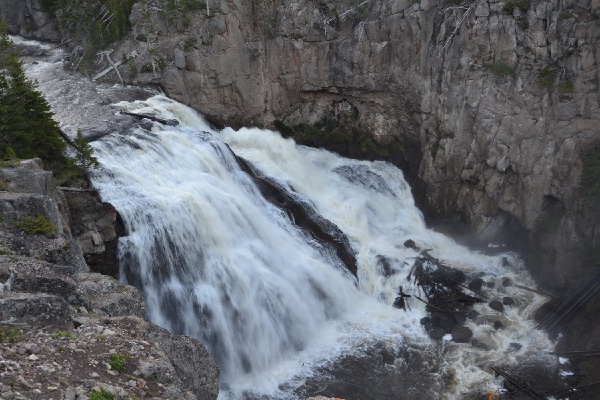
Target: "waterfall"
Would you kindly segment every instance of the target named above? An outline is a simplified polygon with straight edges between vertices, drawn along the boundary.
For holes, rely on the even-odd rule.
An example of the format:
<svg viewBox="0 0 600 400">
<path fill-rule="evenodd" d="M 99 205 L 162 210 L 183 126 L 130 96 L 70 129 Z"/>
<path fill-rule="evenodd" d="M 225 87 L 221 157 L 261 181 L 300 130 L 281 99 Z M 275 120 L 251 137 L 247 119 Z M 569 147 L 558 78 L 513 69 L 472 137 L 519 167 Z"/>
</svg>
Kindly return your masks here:
<svg viewBox="0 0 600 400">
<path fill-rule="evenodd" d="M 553 365 L 552 343 L 531 321 L 532 314 L 544 301 L 544 297 L 503 283 L 510 281 L 534 287 L 519 258 L 510 252 L 489 257 L 469 250 L 427 228 L 401 172 L 390 164 L 346 159 L 326 151 L 299 146 L 274 132 L 256 129 L 214 131 L 192 109 L 159 95 L 140 102 L 133 99 L 148 98 L 148 92 L 139 88 L 100 84 L 62 69 L 62 50 L 14 37 L 16 43 L 37 48 L 48 57 L 25 58 L 28 77 L 37 80 L 62 128 L 70 133 L 80 128 L 103 139 L 92 143 L 102 167 L 92 172 L 92 181 L 104 200 L 117 207 L 129 234 L 119 241 L 121 279 L 138 287 L 144 295 L 149 319 L 173 332 L 194 337 L 205 345 L 221 369 L 221 399 L 305 399 L 305 393 L 324 393 L 329 382 L 340 380 L 329 393 L 351 399 L 481 398 L 484 393 L 498 391 L 502 382 L 491 374 L 491 366 Z M 420 252 L 402 244 L 408 239 L 444 263 L 486 283 L 482 290 L 489 299 L 514 298 L 517 304 L 498 313 L 484 303 L 473 306 L 478 315 L 465 321 L 478 345 L 453 343 L 446 335 L 441 341 L 430 340 L 419 321 L 426 315 L 424 304 L 411 297 L 406 311 L 391 307 L 399 286 L 412 295 L 422 294 L 408 276 Z M 145 122 L 135 124 L 127 117 L 115 114 L 116 110 L 146 113 L 180 121 L 176 127 Z M 326 235 L 317 234 L 297 217 L 301 214 L 322 226 Z M 268 200 L 258 180 L 263 179 L 280 192 Z M 303 209 L 293 213 L 278 204 L 282 201 Z M 331 246 L 322 238 L 327 235 L 342 246 Z M 504 329 L 494 329 L 495 322 L 501 322 Z M 340 248 L 350 254 L 340 258 Z M 115 104 L 118 98 L 131 100 Z"/>
<path fill-rule="evenodd" d="M 272 394 L 274 398 L 294 397 L 291 393 L 273 395 L 297 376 L 311 376 L 315 367 L 352 351 L 370 341 L 432 344 L 418 322 L 426 314 L 422 303 L 413 300 L 406 312 L 391 307 L 400 284 L 408 290 L 417 290 L 407 278 L 418 252 L 402 245 L 409 239 L 453 267 L 499 284 L 506 277 L 528 282 L 518 258 L 513 253 L 494 257 L 468 251 L 443 235 L 427 229 L 400 170 L 387 163 L 350 160 L 326 151 L 299 146 L 274 132 L 256 129 L 214 131 L 192 110 L 160 95 L 144 101 L 118 103 L 117 108 L 179 120 L 179 127 L 154 125 L 151 130 L 139 128 L 126 135 L 113 134 L 93 144 L 102 167 L 93 173 L 93 183 L 104 199 L 114 205 L 122 216 L 129 235 L 120 241 L 121 278 L 143 290 L 150 320 L 178 334 L 193 336 L 205 344 L 221 369 L 222 390 L 237 399 L 244 393 Z M 542 299 L 527 291 L 519 300 L 524 306 L 507 312 L 512 330 L 498 335 L 486 326 L 471 325 L 474 332 L 488 337 L 492 350 L 485 352 L 448 342 L 456 351 L 445 356 L 443 368 L 450 368 L 459 381 L 455 388 L 455 397 L 475 388 L 497 388 L 497 382 L 482 369 L 505 356 L 509 342 L 519 342 L 526 350 L 508 357 L 514 363 L 550 348 L 550 341 L 526 319 Z M 294 223 L 293 216 L 266 200 L 252 178 L 241 167 L 232 150 L 289 194 L 301 200 L 345 234 L 355 254 L 358 267 L 357 278 L 348 272 L 336 253 Z M 512 269 L 502 266 L 502 257 L 511 259 Z M 388 260 L 384 271 L 382 258 Z"/>
</svg>

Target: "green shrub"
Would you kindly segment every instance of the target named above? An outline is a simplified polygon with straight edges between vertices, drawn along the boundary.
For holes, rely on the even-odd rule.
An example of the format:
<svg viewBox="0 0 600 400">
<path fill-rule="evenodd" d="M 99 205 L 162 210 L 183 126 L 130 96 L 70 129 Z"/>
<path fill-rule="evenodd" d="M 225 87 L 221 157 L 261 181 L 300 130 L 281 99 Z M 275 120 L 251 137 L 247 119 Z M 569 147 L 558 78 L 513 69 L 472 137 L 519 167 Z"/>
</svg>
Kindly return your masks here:
<svg viewBox="0 0 600 400">
<path fill-rule="evenodd" d="M 129 17 L 132 7 L 136 0 L 97 0 L 93 1 L 85 0 L 41 0 L 40 2 L 44 10 L 50 13 L 53 18 L 57 21 L 61 30 L 75 36 L 85 45 L 92 45 L 98 49 L 122 38 L 130 30 Z"/>
<path fill-rule="evenodd" d="M 0 327 L 0 343 L 16 343 L 20 341 L 20 330 L 14 327 Z"/>
<path fill-rule="evenodd" d="M 93 149 L 90 145 L 88 141 L 85 139 L 81 130 L 78 130 L 76 138 L 73 143 L 75 148 L 77 152 L 73 159 L 75 166 L 84 171 L 85 171 L 91 168 L 98 168 L 99 164 L 98 160 L 93 154 Z"/>
<path fill-rule="evenodd" d="M 10 190 L 10 186 L 9 185 L 4 179 L 0 178 L 0 191 L 8 191 Z M 2 222 L 2 220 L 0 217 L 0 222 Z"/>
<path fill-rule="evenodd" d="M 570 81 L 562 81 L 564 82 L 560 82 L 558 86 L 561 93 L 574 93 L 575 90 L 574 83 Z"/>
<path fill-rule="evenodd" d="M 15 168 L 19 166 L 20 165 L 20 161 L 19 159 L 14 152 L 11 147 L 6 147 L 4 151 L 4 156 L 0 162 L 0 167 L 4 167 Z"/>
<path fill-rule="evenodd" d="M 482 65 L 493 74 L 497 77 L 502 78 L 500 77 L 505 77 L 510 76 L 514 74 L 514 69 L 504 63 L 486 63 Z"/>
<path fill-rule="evenodd" d="M 522 11 L 527 11 L 530 5 L 529 1 L 525 0 L 509 0 L 503 7 L 504 11 L 512 14 L 515 8 L 519 9 Z"/>
<path fill-rule="evenodd" d="M 130 358 L 130 356 L 121 354 L 112 354 L 109 361 L 109 365 L 110 365 L 112 370 L 119 372 L 123 371 L 125 367 L 125 365 Z"/>
<path fill-rule="evenodd" d="M 187 37 L 184 43 L 184 51 L 188 52 L 192 50 L 196 46 L 197 42 L 197 38 L 195 37 Z"/>
<path fill-rule="evenodd" d="M 53 339 L 58 339 L 67 338 L 70 340 L 75 340 L 75 339 L 74 335 L 70 332 L 66 331 L 55 331 L 51 333 L 50 336 Z"/>
<path fill-rule="evenodd" d="M 112 393 L 107 391 L 103 388 L 101 388 L 100 391 L 92 391 L 88 393 L 89 399 L 90 400 L 114 400 L 116 396 Z"/>
<path fill-rule="evenodd" d="M 38 215 L 34 217 L 30 216 L 25 216 L 15 224 L 15 227 L 23 231 L 30 236 L 42 234 L 52 234 L 57 231 L 57 227 L 48 221 L 43 215 Z"/>
<path fill-rule="evenodd" d="M 556 78 L 556 74 L 552 68 L 543 68 L 540 70 L 538 82 L 540 86 L 550 88 L 554 86 Z"/>
</svg>

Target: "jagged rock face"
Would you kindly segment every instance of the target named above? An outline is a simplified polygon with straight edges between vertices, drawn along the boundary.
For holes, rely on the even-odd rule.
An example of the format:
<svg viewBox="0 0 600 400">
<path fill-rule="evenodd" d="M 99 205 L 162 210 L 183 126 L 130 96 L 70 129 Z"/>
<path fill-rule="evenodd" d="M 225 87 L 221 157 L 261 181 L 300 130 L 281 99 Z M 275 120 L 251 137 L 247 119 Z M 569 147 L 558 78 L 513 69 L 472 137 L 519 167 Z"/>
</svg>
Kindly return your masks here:
<svg viewBox="0 0 600 400">
<path fill-rule="evenodd" d="M 115 211 L 89 192 L 72 192 L 81 196 L 70 196 L 70 202 L 80 207 L 73 219 L 74 226 L 69 227 L 67 221 L 71 221 L 66 198 L 56 190 L 52 173 L 41 170 L 41 160 L 22 160 L 19 165 L 0 168 L 0 318 L 6 325 L 0 331 L 5 346 L 0 355 L 0 364 L 6 366 L 9 362 L 11 373 L 0 376 L 0 398 L 88 398 L 93 391 L 103 389 L 116 398 L 148 397 L 169 399 L 192 398 L 205 400 L 218 398 L 219 370 L 205 348 L 198 342 L 188 337 L 174 335 L 142 319 L 146 315 L 142 294 L 133 287 L 120 282 L 109 276 L 89 272 L 78 241 L 70 237 L 83 231 L 96 233 L 101 241 L 116 241 Z M 41 215 L 58 228 L 55 233 L 29 235 L 18 224 L 23 216 Z M 125 364 L 123 371 L 112 371 L 110 354 L 119 354 Z M 12 392 L 15 380 L 20 382 L 19 392 Z M 53 386 L 57 380 L 61 385 Z"/>
<path fill-rule="evenodd" d="M 118 239 L 126 233 L 121 220 L 116 211 L 111 205 L 101 201 L 98 194 L 94 192 L 76 191 L 67 191 L 65 195 L 68 203 L 71 217 L 73 234 L 77 239 L 82 249 L 87 263 L 93 272 L 98 272 L 118 278 L 119 274 L 118 255 Z"/>
<path fill-rule="evenodd" d="M 284 2 L 264 0 L 250 6 L 232 1 L 220 2 L 209 19 L 200 12 L 193 14 L 186 29 L 167 24 L 158 11 L 152 14 L 139 3 L 132 14 L 133 39 L 123 44 L 119 51 L 136 51 L 141 62 L 149 54 L 148 47 L 160 52 L 169 65 L 157 76 L 169 95 L 204 112 L 212 120 L 241 124 L 267 124 L 279 118 L 289 124 L 318 121 L 338 115 L 343 106 L 353 111 L 348 122 L 383 143 L 397 138 L 417 140 L 421 148 L 420 175 L 426 183 L 429 202 L 439 214 L 457 212 L 484 238 L 492 238 L 508 224 L 519 225 L 536 239 L 539 225 L 548 218 L 548 204 L 558 204 L 568 211 L 575 207 L 578 182 L 582 172 L 580 157 L 595 140 L 600 112 L 598 80 L 600 25 L 600 1 L 534 1 L 523 11 L 518 5 L 509 10 L 510 1 L 478 1 L 459 6 L 440 1 L 371 1 L 345 14 L 355 4 L 349 1 L 332 1 L 321 4 L 300 0 Z M 573 243 L 589 239 L 589 226 L 564 212 L 557 232 L 549 247 L 556 247 L 555 258 L 546 262 L 572 258 Z M 560 278 L 551 285 L 565 286 L 567 277 L 551 264 L 544 266 Z"/>
<path fill-rule="evenodd" d="M 277 118 L 289 125 L 335 118 L 384 144 L 396 140 L 408 144 L 417 143 L 421 153 L 411 159 L 419 167 L 429 205 L 440 215 L 455 213 L 475 229 L 482 241 L 494 237 L 509 225 L 519 227 L 537 247 L 544 273 L 539 278 L 558 277 L 548 284 L 559 287 L 571 284 L 561 264 L 575 261 L 573 275 L 582 274 L 590 260 L 594 215 L 574 216 L 578 201 L 577 187 L 582 171 L 581 157 L 596 140 L 596 125 L 600 117 L 599 76 L 600 0 L 561 0 L 522 2 L 511 0 L 479 0 L 461 5 L 441 0 L 364 1 L 336 0 L 327 2 L 264 0 L 249 3 L 227 0 L 211 3 L 209 17 L 204 10 L 168 13 L 164 1 L 152 0 L 136 3 L 130 16 L 132 35 L 114 48 L 113 62 L 124 54 L 136 57 L 119 68 L 123 78 L 140 82 L 160 82 L 169 96 L 197 108 L 212 121 L 234 125 L 271 125 Z M 0 0 L 0 10 L 11 8 Z M 113 72 L 105 77 L 117 80 Z"/>
<path fill-rule="evenodd" d="M 8 25 L 8 32 L 11 34 L 17 34 L 31 39 L 57 41 L 60 40 L 61 36 L 54 21 L 52 21 L 50 17 L 43 9 L 40 4 L 39 0 L 23 0 L 19 1 L 9 0 L 0 1 L 0 16 Z"/>
</svg>

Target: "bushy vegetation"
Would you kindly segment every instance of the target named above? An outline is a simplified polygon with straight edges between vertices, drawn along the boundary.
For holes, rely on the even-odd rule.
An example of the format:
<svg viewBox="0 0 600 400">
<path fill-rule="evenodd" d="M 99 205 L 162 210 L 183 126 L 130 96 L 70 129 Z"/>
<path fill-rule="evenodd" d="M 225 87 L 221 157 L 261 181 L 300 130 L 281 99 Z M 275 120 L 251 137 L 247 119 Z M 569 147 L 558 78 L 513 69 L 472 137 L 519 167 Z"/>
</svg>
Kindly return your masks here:
<svg viewBox="0 0 600 400">
<path fill-rule="evenodd" d="M 53 117 L 48 104 L 36 87 L 36 83 L 27 79 L 17 53 L 6 33 L 6 24 L 0 21 L 0 161 L 9 162 L 17 158 L 21 159 L 38 157 L 45 161 L 64 159 L 63 152 L 66 146 L 60 135 L 59 128 Z"/>
<path fill-rule="evenodd" d="M 136 0 L 39 0 L 42 6 L 57 22 L 64 37 L 73 37 L 83 46 L 84 52 L 82 59 L 76 62 L 76 66 L 84 70 L 91 69 L 97 51 L 122 38 L 130 31 L 129 17 L 132 7 Z"/>
<path fill-rule="evenodd" d="M 499 78 L 510 76 L 514 74 L 514 70 L 511 67 L 504 63 L 497 63 L 493 62 L 495 63 L 486 63 L 482 65 L 494 75 Z"/>
<path fill-rule="evenodd" d="M 116 396 L 112 393 L 107 391 L 103 388 L 101 388 L 100 391 L 92 391 L 88 393 L 89 399 L 92 400 L 114 400 Z"/>
<path fill-rule="evenodd" d="M 51 223 L 42 215 L 38 215 L 36 216 L 26 216 L 20 219 L 15 225 L 15 227 L 23 231 L 30 236 L 45 234 L 52 234 L 57 231 L 57 227 Z"/>
<path fill-rule="evenodd" d="M 0 327 L 0 343 L 12 343 L 10 344 L 16 343 L 20 341 L 20 332 L 18 328 L 14 327 Z"/>
<path fill-rule="evenodd" d="M 10 190 L 10 186 L 9 185 L 4 179 L 0 178 L 0 191 L 8 191 Z M 0 222 L 2 222 L 1 215 L 0 217 Z"/>
<path fill-rule="evenodd" d="M 538 82 L 540 86 L 550 88 L 554 86 L 556 79 L 556 74 L 552 68 L 546 67 L 548 68 L 543 68 L 540 70 Z"/>
<path fill-rule="evenodd" d="M 290 126 L 279 120 L 274 121 L 274 128 L 281 133 L 283 137 L 294 139 L 296 143 L 309 146 L 319 147 L 338 152 L 343 152 L 347 151 L 348 156 L 357 158 L 378 159 L 387 159 L 395 153 L 399 152 L 409 161 L 413 156 L 413 152 L 405 150 L 400 142 L 393 142 L 386 145 L 382 145 L 378 143 L 370 136 L 363 133 L 335 118 L 324 118 L 314 124 L 307 124 L 303 123 Z"/>
<path fill-rule="evenodd" d="M 50 336 L 53 339 L 61 339 L 65 338 L 70 340 L 74 340 L 75 339 L 74 335 L 70 332 L 66 331 L 55 331 L 51 333 Z"/>
<path fill-rule="evenodd" d="M 18 167 L 20 159 L 39 158 L 43 160 L 45 168 L 53 171 L 58 185 L 75 182 L 84 179 L 85 169 L 98 167 L 98 161 L 93 155 L 93 151 L 80 131 L 74 142 L 74 146 L 77 151 L 75 158 L 70 159 L 65 156 L 66 142 L 62 139 L 59 127 L 54 119 L 48 103 L 37 89 L 37 83 L 30 80 L 25 75 L 23 66 L 13 45 L 6 32 L 6 24 L 0 20 L 0 167 Z"/>
<path fill-rule="evenodd" d="M 109 361 L 109 365 L 111 366 L 111 369 L 117 372 L 122 372 L 125 368 L 125 366 L 127 362 L 131 358 L 127 355 L 119 354 L 112 354 Z"/>
<path fill-rule="evenodd" d="M 529 1 L 525 0 L 508 0 L 503 7 L 504 11 L 512 14 L 514 10 L 514 9 L 518 9 L 522 11 L 527 11 L 530 5 Z"/>
<path fill-rule="evenodd" d="M 575 89 L 574 83 L 570 81 L 562 81 L 564 82 L 560 82 L 558 86 L 560 92 L 565 94 L 570 93 L 574 93 Z"/>
<path fill-rule="evenodd" d="M 85 139 L 81 130 L 78 130 L 76 138 L 73 143 L 74 146 L 77 152 L 73 159 L 75 165 L 79 170 L 83 171 L 87 170 L 91 168 L 98 168 L 99 164 L 98 160 L 93 154 L 93 149 L 90 145 L 88 141 Z"/>
</svg>

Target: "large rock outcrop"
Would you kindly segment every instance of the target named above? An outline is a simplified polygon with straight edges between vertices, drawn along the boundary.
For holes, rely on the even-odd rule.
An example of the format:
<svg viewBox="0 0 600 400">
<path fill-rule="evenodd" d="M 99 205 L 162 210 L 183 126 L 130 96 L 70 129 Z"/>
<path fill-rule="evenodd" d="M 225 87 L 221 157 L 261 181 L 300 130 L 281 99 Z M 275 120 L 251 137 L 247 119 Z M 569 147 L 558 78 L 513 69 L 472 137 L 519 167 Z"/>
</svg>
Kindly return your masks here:
<svg viewBox="0 0 600 400">
<path fill-rule="evenodd" d="M 137 54 L 136 62 L 143 74 L 135 76 L 139 80 L 158 80 L 172 97 L 204 112 L 210 119 L 226 123 L 270 125 L 277 119 L 289 126 L 351 116 L 343 121 L 383 144 L 398 140 L 405 149 L 418 142 L 418 154 L 404 154 L 406 159 L 418 164 L 430 205 L 440 215 L 454 214 L 473 227 L 483 240 L 494 238 L 507 227 L 526 233 L 543 256 L 539 260 L 544 272 L 537 275 L 548 286 L 563 287 L 574 284 L 591 264 L 593 227 L 588 214 L 584 219 L 572 214 L 580 203 L 578 184 L 584 168 L 581 160 L 596 141 L 600 104 L 598 91 L 600 22 L 599 1 L 483 1 L 456 3 L 428 0 L 365 1 L 359 4 L 345 0 L 316 3 L 300 0 L 285 2 L 264 0 L 250 5 L 229 1 L 219 2 L 207 17 L 204 10 L 185 14 L 187 26 L 179 26 L 157 8 L 138 2 L 131 15 L 132 37 L 120 45 L 116 53 Z M 570 274 L 563 273 L 565 259 L 573 266 Z"/>
<path fill-rule="evenodd" d="M 8 24 L 8 33 L 22 36 L 31 39 L 53 41 L 58 41 L 62 38 L 56 23 L 45 10 L 42 6 L 40 0 L 21 0 L 17 1 L 11 0 L 0 1 L 0 17 Z"/>
<path fill-rule="evenodd" d="M 35 159 L 10 166 L 0 165 L 0 320 L 0 340 L 3 344 L 0 354 L 0 398 L 13 399 L 45 398 L 86 399 L 99 392 L 116 399 L 144 398 L 163 399 L 216 399 L 219 387 L 219 370 L 205 348 L 197 341 L 189 337 L 174 335 L 145 320 L 145 305 L 141 294 L 138 290 L 107 275 L 91 272 L 84 259 L 94 254 L 105 253 L 105 261 L 111 258 L 103 243 L 116 240 L 116 213 L 111 207 L 104 205 L 89 191 L 70 191 L 68 198 L 56 188 L 52 173 L 43 170 L 40 159 Z M 41 232 L 23 224 L 24 218 L 37 217 L 34 227 L 44 227 Z M 91 246 L 85 239 L 92 235 L 97 235 L 98 244 Z M 79 206 L 72 220 L 68 204 Z"/>
<path fill-rule="evenodd" d="M 396 142 L 404 163 L 418 169 L 431 214 L 455 216 L 450 222 L 467 222 L 482 240 L 492 239 L 508 228 L 532 243 L 536 255 L 530 263 L 541 282 L 556 289 L 575 285 L 593 263 L 596 210 L 583 205 L 578 187 L 586 157 L 597 143 L 596 125 L 600 117 L 599 79 L 600 1 L 551 0 L 547 1 L 488 0 L 464 1 L 421 0 L 366 1 L 334 0 L 328 2 L 264 0 L 249 3 L 227 0 L 210 5 L 210 10 L 174 8 L 162 1 L 148 0 L 135 3 L 129 18 L 132 26 L 131 36 L 114 47 L 113 60 L 122 60 L 121 76 L 128 81 L 160 83 L 168 95 L 205 113 L 212 122 L 240 125 L 287 126 L 337 121 L 385 146 Z M 564 263 L 569 262 L 571 273 L 565 273 Z M 115 72 L 104 76 L 116 80 Z"/>
</svg>

